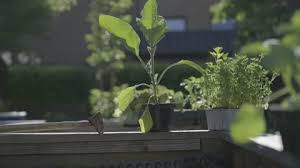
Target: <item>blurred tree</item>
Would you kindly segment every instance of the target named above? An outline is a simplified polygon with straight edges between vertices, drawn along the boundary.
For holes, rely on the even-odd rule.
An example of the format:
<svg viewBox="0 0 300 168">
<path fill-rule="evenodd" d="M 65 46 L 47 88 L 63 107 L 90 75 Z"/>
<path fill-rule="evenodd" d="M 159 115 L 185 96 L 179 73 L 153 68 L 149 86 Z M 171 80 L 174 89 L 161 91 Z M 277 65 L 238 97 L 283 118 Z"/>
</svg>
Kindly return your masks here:
<svg viewBox="0 0 300 168">
<path fill-rule="evenodd" d="M 219 2 L 212 6 L 211 10 L 213 15 L 213 22 L 223 22 L 229 19 L 233 19 L 235 23 L 235 29 L 237 36 L 236 47 L 238 48 L 250 42 L 260 41 L 277 36 L 276 28 L 282 23 L 287 21 L 290 16 L 292 15 L 292 11 L 288 9 L 288 0 L 232 0 L 220 0 Z"/>
<path fill-rule="evenodd" d="M 77 0 L 47 0 L 47 2 L 51 10 L 56 13 L 59 13 L 70 10 L 74 5 L 77 5 Z"/>
<path fill-rule="evenodd" d="M 46 26 L 48 19 L 52 14 L 56 14 L 70 9 L 72 5 L 75 5 L 77 0 L 32 0 L 28 1 L 20 0 L 1 0 L 0 3 L 0 50 L 15 50 L 21 47 L 20 39 L 26 35 L 41 33 L 46 30 Z"/>
<path fill-rule="evenodd" d="M 1 0 L 0 3 L 0 55 L 4 51 L 17 52 L 25 46 L 21 42 L 22 38 L 26 35 L 38 34 L 46 31 L 46 27 L 48 19 L 54 14 L 58 14 L 66 10 L 70 10 L 72 6 L 76 4 L 77 0 L 28 0 L 30 1 L 22 0 Z M 7 87 L 8 73 L 7 66 L 3 59 L 0 56 L 0 110 L 3 109 L 3 104 L 1 99 L 5 98 Z"/>
<path fill-rule="evenodd" d="M 91 55 L 87 59 L 87 63 L 92 67 L 96 68 L 96 77 L 99 82 L 100 89 L 111 89 L 115 85 L 116 81 L 115 72 L 123 68 L 123 61 L 125 58 L 125 54 L 123 49 L 121 45 L 121 41 L 115 38 L 104 30 L 100 28 L 99 23 L 99 14 L 103 13 L 115 16 L 121 18 L 129 23 L 131 21 L 131 17 L 129 14 L 129 10 L 132 4 L 132 0 L 95 0 L 90 2 L 90 11 L 88 15 L 88 20 L 91 24 L 91 33 L 86 35 L 86 41 L 88 48 L 91 52 Z M 104 80 L 109 80 L 109 86 L 104 86 Z M 104 79 L 104 76 L 109 78 L 108 79 Z"/>
</svg>

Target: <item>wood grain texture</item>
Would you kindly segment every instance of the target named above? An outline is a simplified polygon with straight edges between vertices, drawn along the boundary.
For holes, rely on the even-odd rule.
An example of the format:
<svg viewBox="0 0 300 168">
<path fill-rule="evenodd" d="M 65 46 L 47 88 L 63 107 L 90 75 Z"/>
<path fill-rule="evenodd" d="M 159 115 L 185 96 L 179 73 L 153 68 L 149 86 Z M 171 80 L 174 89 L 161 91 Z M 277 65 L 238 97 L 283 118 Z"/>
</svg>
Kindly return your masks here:
<svg viewBox="0 0 300 168">
<path fill-rule="evenodd" d="M 170 132 L 166 132 L 142 134 L 138 132 L 109 132 L 99 136 L 96 132 L 86 133 L 9 133 L 0 133 L 0 156 L 11 155 L 24 155 L 57 154 L 83 154 L 106 153 L 143 152 L 155 152 L 178 151 L 192 151 L 201 149 L 200 143 L 201 139 L 219 139 L 220 135 L 216 132 L 202 131 L 174 131 Z"/>
<path fill-rule="evenodd" d="M 102 135 L 100 135 L 96 132 L 84 132 L 52 133 L 0 133 L 0 144 L 12 143 L 16 144 L 21 143 L 47 143 L 70 142 L 93 142 L 114 141 L 128 141 L 132 140 L 135 141 L 158 140 L 178 140 L 182 139 L 186 140 L 190 139 L 213 138 L 218 138 L 222 137 L 220 132 L 213 132 L 205 130 L 192 130 L 188 131 L 180 130 L 181 131 L 159 132 L 153 133 L 143 134 L 139 132 L 106 132 Z"/>
</svg>

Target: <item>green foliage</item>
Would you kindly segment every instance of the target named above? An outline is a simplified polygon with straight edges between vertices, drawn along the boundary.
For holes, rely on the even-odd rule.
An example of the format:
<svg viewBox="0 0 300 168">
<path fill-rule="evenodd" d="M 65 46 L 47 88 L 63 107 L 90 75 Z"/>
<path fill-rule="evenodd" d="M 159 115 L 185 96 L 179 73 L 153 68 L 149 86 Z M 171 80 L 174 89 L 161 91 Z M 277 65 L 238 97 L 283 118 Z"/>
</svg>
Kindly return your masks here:
<svg viewBox="0 0 300 168">
<path fill-rule="evenodd" d="M 288 0 L 237 0 L 221 0 L 211 8 L 213 15 L 213 22 L 222 22 L 228 19 L 233 19 L 235 24 L 235 30 L 237 34 L 237 46 L 240 47 L 250 42 L 262 41 L 269 38 L 273 38 L 278 35 L 277 30 L 277 26 L 286 21 L 292 14 L 288 8 Z"/>
<path fill-rule="evenodd" d="M 193 109 L 210 108 L 239 108 L 244 103 L 248 102 L 260 107 L 266 105 L 266 98 L 272 93 L 270 88 L 272 80 L 268 78 L 268 71 L 263 68 L 260 64 L 261 60 L 258 58 L 250 58 L 245 55 L 237 55 L 234 57 L 228 57 L 228 54 L 222 52 L 222 48 L 215 48 L 211 54 L 216 61 L 214 62 L 207 63 L 206 69 L 202 77 L 198 78 L 192 77 L 184 81 L 185 87 L 189 94 L 188 99 Z"/>
<path fill-rule="evenodd" d="M 133 97 L 132 101 L 127 105 L 128 102 L 127 100 L 126 102 L 126 107 L 125 109 L 121 109 L 125 107 L 125 106 L 121 108 L 117 109 L 116 110 L 114 114 L 115 117 L 119 117 L 125 114 L 137 112 L 141 112 L 146 104 L 153 103 L 155 103 L 153 99 L 149 99 L 149 97 L 153 96 L 152 94 L 152 90 L 147 88 L 139 90 L 135 90 L 134 89 L 130 87 L 130 95 L 125 96 L 127 99 Z M 173 103 L 175 104 L 177 109 L 182 109 L 184 105 L 184 96 L 182 92 L 176 92 L 173 90 L 167 88 L 167 87 L 159 85 L 157 88 L 157 92 L 158 100 L 159 103 Z M 121 102 L 123 106 L 125 102 L 122 102 L 125 98 L 120 98 L 121 94 L 123 96 L 129 92 L 126 88 L 125 91 L 122 91 L 117 98 L 121 100 Z M 133 96 L 132 94 L 132 90 L 134 90 L 134 94 Z M 119 102 L 120 102 L 120 101 L 116 101 Z"/>
<path fill-rule="evenodd" d="M 95 84 L 93 74 L 91 70 L 84 68 L 73 67 L 63 66 L 31 66 L 28 65 L 24 66 L 15 66 L 10 68 L 9 75 L 9 94 L 8 98 L 11 103 L 16 104 L 24 104 L 29 103 L 42 104 L 55 103 L 66 104 L 87 102 L 89 91 Z"/>
<path fill-rule="evenodd" d="M 115 74 L 124 68 L 124 64 L 125 54 L 121 45 L 121 40 L 113 37 L 113 35 L 108 33 L 103 29 L 99 25 L 99 13 L 104 13 L 119 17 L 119 18 L 128 23 L 131 22 L 131 18 L 128 14 L 132 4 L 132 0 L 95 0 L 90 2 L 90 8 L 87 20 L 91 25 L 91 32 L 85 36 L 87 47 L 90 50 L 91 54 L 86 60 L 88 64 L 96 69 L 96 76 L 99 83 L 99 88 L 104 89 L 107 82 L 109 89 L 116 84 L 117 78 Z"/>
<path fill-rule="evenodd" d="M 116 86 L 110 91 L 105 91 L 97 89 L 92 89 L 90 92 L 90 96 L 89 98 L 91 110 L 91 114 L 101 113 L 105 118 L 120 117 L 129 113 L 139 112 L 142 111 L 145 104 L 149 103 L 149 97 L 151 94 L 151 90 L 149 89 L 136 90 L 132 87 L 127 88 L 128 84 L 124 84 L 120 86 Z M 159 103 L 167 103 L 174 102 L 177 108 L 182 109 L 184 100 L 182 92 L 176 92 L 167 88 L 168 87 L 160 86 L 159 85 L 158 90 Z M 126 96 L 127 100 L 129 97 L 133 99 L 127 106 L 128 101 L 118 104 L 117 99 L 125 100 L 121 96 Z M 119 94 L 121 90 L 123 93 Z"/>
<path fill-rule="evenodd" d="M 134 53 L 144 68 L 149 77 L 151 81 L 151 85 L 146 84 L 138 85 L 133 86 L 135 89 L 140 86 L 145 86 L 151 89 L 151 94 L 149 97 L 150 100 L 153 99 L 155 104 L 159 102 L 158 95 L 158 86 L 160 81 L 164 75 L 170 68 L 176 66 L 174 65 L 186 64 L 192 67 L 198 66 L 197 64 L 193 64 L 189 61 L 183 61 L 174 64 L 164 70 L 160 77 L 155 71 L 155 66 L 154 61 L 157 44 L 165 35 L 167 31 L 166 23 L 163 17 L 158 15 L 157 8 L 157 0 L 148 0 L 145 5 L 141 13 L 142 18 L 137 19 L 138 24 L 146 39 L 148 43 L 148 50 L 150 55 L 150 59 L 148 60 L 147 65 L 145 62 L 140 56 L 137 49 L 135 47 L 139 48 L 139 41 L 134 30 L 125 22 L 120 20 L 113 17 L 107 17 L 107 19 L 101 20 L 106 15 L 100 15 L 100 26 L 105 29 L 112 34 L 120 38 L 126 42 L 127 47 L 134 49 Z M 121 97 L 119 97 L 118 101 L 122 108 L 119 110 L 123 111 L 126 106 L 124 105 L 129 105 L 132 100 L 132 88 L 130 88 L 129 91 L 127 89 L 125 93 L 131 93 L 129 94 L 124 94 L 124 92 L 121 92 Z M 124 29 L 120 29 L 121 26 Z"/>
<path fill-rule="evenodd" d="M 139 37 L 132 27 L 126 22 L 119 19 L 118 18 L 107 15 L 100 15 L 99 20 L 100 26 L 106 30 L 107 31 L 111 33 L 115 36 L 125 41 L 130 50 L 137 55 L 139 55 L 140 38 Z"/>
<path fill-rule="evenodd" d="M 22 45 L 19 42 L 20 38 L 27 34 L 34 34 L 38 32 L 45 30 L 45 26 L 43 21 L 49 17 L 49 12 L 50 12 L 49 8 L 45 2 L 40 0 L 33 0 L 29 2 L 22 0 L 2 0 L 0 3 L 1 8 L 0 13 L 1 18 L 0 27 L 0 49 L 9 49 L 19 47 Z"/>
<path fill-rule="evenodd" d="M 146 81 L 150 81 L 148 76 L 147 74 L 140 65 L 133 62 L 128 62 L 130 63 L 125 63 L 125 66 L 123 70 L 117 73 L 116 72 L 117 78 L 117 84 L 119 85 L 123 83 L 127 83 L 131 86 L 136 84 L 137 83 L 142 83 Z M 169 88 L 175 90 L 182 90 L 182 88 L 180 85 L 183 79 L 187 78 L 191 76 L 200 76 L 198 71 L 194 69 L 190 68 L 187 68 L 183 66 L 177 66 L 173 68 L 172 68 L 165 74 L 166 78 L 163 78 L 160 83 L 161 84 L 168 87 Z M 160 73 L 169 65 L 165 63 L 156 63 L 156 70 L 159 74 Z"/>
<path fill-rule="evenodd" d="M 266 123 L 264 119 L 264 114 L 261 108 L 257 108 L 256 106 L 249 104 L 243 104 L 240 109 L 240 110 L 230 128 L 232 137 L 236 143 L 243 144 L 250 142 L 250 138 L 253 138 L 263 134 L 266 130 Z"/>
<path fill-rule="evenodd" d="M 239 54 L 246 54 L 252 57 L 257 57 L 255 56 L 263 55 L 269 52 L 269 51 L 268 47 L 264 47 L 262 42 L 251 42 L 253 43 L 249 43 L 245 45 L 241 48 L 239 52 L 241 53 Z"/>
<path fill-rule="evenodd" d="M 47 0 L 47 2 L 49 5 L 51 10 L 55 12 L 56 13 L 60 13 L 62 12 L 71 10 L 72 7 L 76 5 L 77 5 L 77 0 Z"/>
<path fill-rule="evenodd" d="M 134 95 L 136 90 L 136 87 L 129 87 L 121 91 L 117 98 L 118 103 L 118 107 L 121 111 L 125 111 L 129 105 L 134 99 Z"/>
<path fill-rule="evenodd" d="M 299 21 L 300 23 L 300 11 L 297 11 L 293 17 L 291 18 L 290 22 L 280 27 L 281 31 L 284 35 L 281 40 L 281 45 L 277 44 L 278 45 L 271 45 L 269 49 L 270 50 L 267 54 L 263 61 L 264 65 L 269 68 L 279 71 L 286 86 L 289 90 L 291 95 L 295 96 L 297 92 L 297 87 L 292 83 L 296 83 L 296 85 L 300 85 L 300 64 L 299 60 L 300 52 L 300 41 L 296 41 L 300 39 L 300 32 L 299 30 L 300 26 Z"/>
<path fill-rule="evenodd" d="M 141 13 L 142 18 L 141 19 L 137 19 L 137 22 L 139 26 L 141 31 L 142 31 L 149 46 L 154 47 L 158 44 L 161 39 L 163 39 L 168 30 L 167 25 L 163 17 L 158 15 L 157 4 L 156 0 L 151 0 L 147 1 L 144 8 Z"/>
<path fill-rule="evenodd" d="M 148 107 L 146 107 L 146 109 L 144 113 L 143 113 L 141 117 L 138 121 L 139 125 L 140 125 L 141 131 L 142 133 L 146 133 L 150 131 L 153 126 L 153 121 L 151 115 L 151 114 Z"/>
<path fill-rule="evenodd" d="M 53 13 L 59 13 L 71 8 L 70 3 L 75 4 L 77 0 L 32 0 L 28 1 L 20 0 L 1 0 L 0 3 L 1 8 L 0 13 L 1 18 L 0 25 L 0 50 L 15 50 L 26 47 L 24 43 L 21 42 L 21 39 L 26 35 L 32 35 L 42 33 L 46 30 L 46 26 L 49 19 Z"/>
<path fill-rule="evenodd" d="M 115 111 L 116 108 L 117 110 L 117 105 L 115 101 L 114 100 L 117 96 L 120 90 L 122 90 L 128 86 L 126 84 L 119 86 L 118 86 L 113 87 L 112 91 L 104 91 L 97 89 L 93 89 L 90 91 L 90 95 L 89 100 L 90 101 L 91 113 L 94 114 L 101 113 L 103 117 L 108 118 L 112 118 Z"/>
<path fill-rule="evenodd" d="M 295 48 L 299 46 L 300 44 L 300 24 L 300 10 L 299 10 L 297 11 L 296 11 L 292 18 L 291 18 L 289 23 L 285 24 L 283 24 L 280 28 L 280 32 L 284 34 L 284 36 L 281 41 L 284 46 L 291 48 Z"/>
<path fill-rule="evenodd" d="M 271 101 L 289 92 L 290 96 L 282 102 L 282 107 L 286 109 L 299 109 L 300 101 L 299 96 L 300 74 L 300 64 L 299 60 L 300 52 L 299 48 L 300 44 L 299 42 L 300 36 L 299 27 L 300 29 L 300 11 L 297 11 L 289 23 L 284 25 L 280 29 L 283 34 L 283 38 L 281 40 L 281 44 L 275 44 L 271 45 L 268 49 L 269 51 L 263 60 L 263 64 L 268 68 L 278 71 L 281 75 L 287 89 L 282 89 L 276 92 L 271 95 Z M 259 113 L 260 109 L 255 109 L 254 105 L 244 105 L 238 117 L 237 122 L 232 125 L 231 129 L 231 133 L 234 140 L 239 143 L 246 143 L 249 138 L 259 135 L 265 131 L 265 125 L 263 116 Z M 245 127 L 247 130 L 247 125 L 251 125 L 252 127 L 245 132 Z M 252 117 L 248 115 L 253 115 Z"/>
</svg>

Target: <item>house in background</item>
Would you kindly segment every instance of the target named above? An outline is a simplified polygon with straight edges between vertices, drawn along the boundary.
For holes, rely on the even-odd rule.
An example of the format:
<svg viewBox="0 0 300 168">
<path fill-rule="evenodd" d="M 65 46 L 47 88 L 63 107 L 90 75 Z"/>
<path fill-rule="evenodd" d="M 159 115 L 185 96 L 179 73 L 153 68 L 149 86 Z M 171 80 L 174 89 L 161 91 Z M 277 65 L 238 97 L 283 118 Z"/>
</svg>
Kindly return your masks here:
<svg viewBox="0 0 300 168">
<path fill-rule="evenodd" d="M 232 24 L 216 25 L 211 25 L 211 15 L 209 11 L 210 6 L 218 0 L 189 0 L 188 3 L 184 0 L 159 0 L 159 12 L 166 18 L 169 29 L 169 32 L 165 39 L 162 40 L 159 46 L 158 53 L 162 59 L 178 59 L 190 57 L 195 58 L 205 58 L 201 56 L 207 56 L 208 51 L 217 46 L 223 46 L 227 51 L 231 51 L 233 37 Z M 32 39 L 29 44 L 39 57 L 41 57 L 44 64 L 58 64 L 81 65 L 85 65 L 85 58 L 90 55 L 88 49 L 87 51 L 84 35 L 90 31 L 89 23 L 86 20 L 89 8 L 88 5 L 91 0 L 78 0 L 78 5 L 71 10 L 60 15 L 52 18 L 49 25 L 49 31 L 41 37 Z M 134 0 L 133 10 L 135 15 L 139 16 L 140 11 L 145 1 L 143 0 Z M 142 50 L 143 54 L 147 51 L 146 50 Z"/>
</svg>

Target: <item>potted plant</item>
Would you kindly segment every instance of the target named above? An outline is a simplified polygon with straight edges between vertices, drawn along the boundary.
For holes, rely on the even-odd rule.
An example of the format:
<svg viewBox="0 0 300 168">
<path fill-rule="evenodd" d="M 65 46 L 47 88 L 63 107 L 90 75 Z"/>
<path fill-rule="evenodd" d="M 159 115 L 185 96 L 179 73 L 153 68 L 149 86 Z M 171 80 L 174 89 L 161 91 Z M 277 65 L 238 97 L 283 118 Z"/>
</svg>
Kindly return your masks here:
<svg viewBox="0 0 300 168">
<path fill-rule="evenodd" d="M 266 99 L 271 93 L 271 84 L 274 78 L 269 79 L 268 74 L 270 73 L 260 65 L 261 61 L 261 58 L 250 58 L 245 55 L 236 55 L 233 57 L 229 57 L 227 53 L 224 53 L 220 47 L 216 47 L 210 55 L 214 58 L 214 62 L 210 62 L 206 64 L 205 72 L 202 77 L 198 78 L 192 77 L 184 81 L 185 89 L 189 92 L 188 98 L 192 108 L 196 110 L 205 109 L 207 119 L 208 129 L 213 130 L 229 130 L 230 123 L 232 122 L 241 105 L 246 102 L 250 102 L 256 106 L 263 107 L 267 106 Z"/>
<path fill-rule="evenodd" d="M 140 42 L 141 42 L 140 38 L 130 24 L 115 17 L 107 15 L 100 15 L 99 22 L 101 27 L 115 36 L 123 40 L 130 51 L 134 54 L 146 71 L 150 79 L 150 84 L 144 83 L 129 87 L 120 92 L 119 96 L 117 98 L 119 110 L 125 111 L 129 105 L 134 99 L 134 95 L 138 88 L 145 87 L 151 89 L 151 94 L 148 99 L 144 114 L 140 118 L 139 122 L 142 132 L 155 131 L 164 131 L 168 130 L 168 123 L 170 116 L 174 108 L 174 104 L 160 104 L 157 91 L 157 87 L 168 70 L 173 67 L 179 65 L 187 65 L 201 72 L 203 69 L 194 62 L 186 60 L 182 60 L 167 67 L 160 75 L 155 72 L 155 55 L 158 43 L 164 38 L 167 31 L 167 26 L 163 16 L 158 15 L 157 4 L 157 0 L 148 0 L 141 12 L 141 18 L 137 18 L 137 24 L 141 31 L 148 45 L 147 49 L 150 55 L 149 61 L 145 62 L 141 57 L 139 52 Z"/>
<path fill-rule="evenodd" d="M 148 103 L 148 100 L 152 93 L 152 89 L 147 88 L 139 90 L 135 91 L 134 99 L 129 105 L 125 111 L 122 111 L 117 108 L 112 116 L 117 117 L 123 117 L 125 118 L 124 123 L 125 126 L 132 126 L 136 127 L 138 124 L 138 120 L 145 108 L 144 106 Z M 161 85 L 157 86 L 157 92 L 158 102 L 161 104 L 170 104 L 170 103 L 174 104 L 176 109 L 181 109 L 183 108 L 184 100 L 184 96 L 182 92 L 176 92 L 173 90 L 169 89 L 165 86 Z"/>
</svg>

